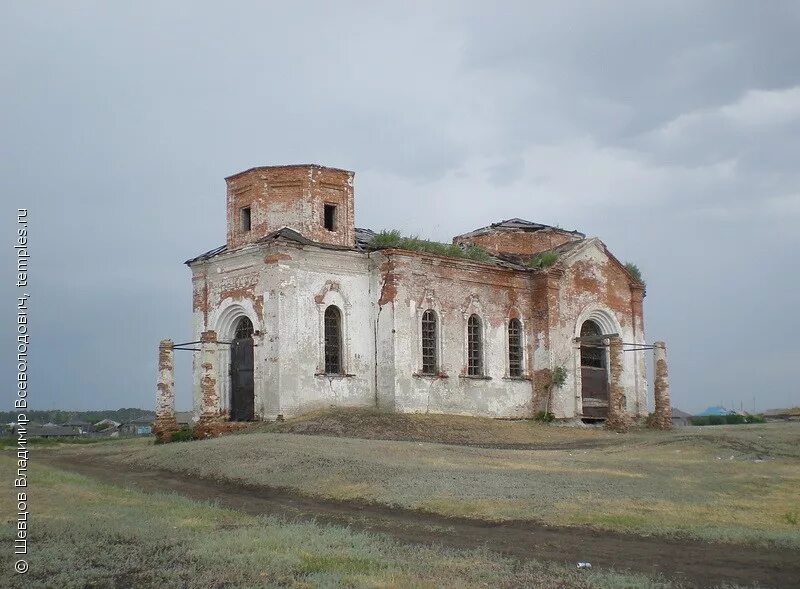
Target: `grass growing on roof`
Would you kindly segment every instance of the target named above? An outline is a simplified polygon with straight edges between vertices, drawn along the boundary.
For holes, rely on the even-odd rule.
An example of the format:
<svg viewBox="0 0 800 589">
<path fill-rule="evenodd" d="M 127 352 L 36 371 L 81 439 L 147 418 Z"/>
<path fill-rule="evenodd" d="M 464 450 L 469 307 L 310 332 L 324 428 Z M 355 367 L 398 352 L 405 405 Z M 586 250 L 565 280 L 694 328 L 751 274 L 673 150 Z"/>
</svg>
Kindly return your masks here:
<svg viewBox="0 0 800 589">
<path fill-rule="evenodd" d="M 644 286 L 646 284 L 642 276 L 641 270 L 639 268 L 636 264 L 630 262 L 626 262 L 625 267 L 628 272 L 636 281 L 640 283 Z"/>
<path fill-rule="evenodd" d="M 393 248 L 430 253 L 437 255 L 483 262 L 491 262 L 492 258 L 487 251 L 477 246 L 470 246 L 463 248 L 455 244 L 450 244 L 423 239 L 416 236 L 403 236 L 399 230 L 383 230 L 375 235 L 368 245 L 375 249 Z"/>
<path fill-rule="evenodd" d="M 530 268 L 546 268 L 555 264 L 559 257 L 557 253 L 552 251 L 545 251 L 537 254 L 530 258 L 526 265 Z"/>
</svg>

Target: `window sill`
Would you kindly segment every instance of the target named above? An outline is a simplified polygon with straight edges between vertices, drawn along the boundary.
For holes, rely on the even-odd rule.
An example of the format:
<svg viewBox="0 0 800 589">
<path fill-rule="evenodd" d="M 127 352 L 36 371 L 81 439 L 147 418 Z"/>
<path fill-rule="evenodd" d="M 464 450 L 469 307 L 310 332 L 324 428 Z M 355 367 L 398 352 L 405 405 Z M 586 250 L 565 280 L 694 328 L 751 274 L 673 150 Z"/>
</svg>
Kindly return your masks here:
<svg viewBox="0 0 800 589">
<path fill-rule="evenodd" d="M 484 375 L 465 375 L 461 374 L 460 378 L 472 380 L 492 380 L 492 377 Z"/>
<path fill-rule="evenodd" d="M 446 373 L 442 372 L 430 374 L 425 373 L 415 372 L 412 376 L 416 378 L 433 379 L 431 380 L 440 379 L 445 379 L 450 377 Z"/>
<path fill-rule="evenodd" d="M 507 376 L 503 377 L 503 380 L 518 381 L 530 381 L 533 379 L 529 376 L 522 375 L 524 376 Z"/>
<path fill-rule="evenodd" d="M 351 378 L 357 376 L 354 374 L 349 374 L 327 373 L 315 373 L 315 377 L 330 379 L 338 379 Z"/>
</svg>

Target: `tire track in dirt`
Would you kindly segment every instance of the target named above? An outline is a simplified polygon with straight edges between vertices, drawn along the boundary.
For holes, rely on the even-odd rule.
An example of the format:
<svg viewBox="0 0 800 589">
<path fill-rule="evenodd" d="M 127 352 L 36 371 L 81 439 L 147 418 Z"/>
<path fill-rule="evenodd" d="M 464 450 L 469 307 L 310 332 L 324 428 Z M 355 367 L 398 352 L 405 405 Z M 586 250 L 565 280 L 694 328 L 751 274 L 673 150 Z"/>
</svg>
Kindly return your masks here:
<svg viewBox="0 0 800 589">
<path fill-rule="evenodd" d="M 171 492 L 194 500 L 207 501 L 252 515 L 272 515 L 387 534 L 404 543 L 428 545 L 437 544 L 453 548 L 473 549 L 483 547 L 521 560 L 532 559 L 573 564 L 589 560 L 594 568 L 610 568 L 666 577 L 693 587 L 712 587 L 722 583 L 786 588 L 800 586 L 800 555 L 795 551 L 783 548 L 769 548 L 630 535 L 583 527 L 558 527 L 523 521 L 495 523 L 463 518 L 453 518 L 405 509 L 373 504 L 327 500 L 303 495 L 292 490 L 263 487 L 251 487 L 161 470 L 147 470 L 62 452 L 40 456 L 40 460 L 54 467 L 78 473 L 105 483 L 134 488 L 144 492 Z"/>
</svg>

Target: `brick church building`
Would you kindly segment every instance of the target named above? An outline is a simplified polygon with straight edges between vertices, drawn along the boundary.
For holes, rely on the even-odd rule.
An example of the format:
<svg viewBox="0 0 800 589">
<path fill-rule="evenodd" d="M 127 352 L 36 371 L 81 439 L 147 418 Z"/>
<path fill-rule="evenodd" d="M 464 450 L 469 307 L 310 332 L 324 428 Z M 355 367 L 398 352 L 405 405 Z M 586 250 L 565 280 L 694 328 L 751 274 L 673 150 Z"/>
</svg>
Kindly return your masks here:
<svg viewBox="0 0 800 589">
<path fill-rule="evenodd" d="M 427 412 L 528 419 L 541 410 L 557 417 L 596 420 L 644 417 L 648 413 L 643 312 L 644 286 L 594 237 L 520 219 L 505 220 L 455 237 L 450 248 L 409 247 L 403 239 L 389 240 L 354 225 L 354 173 L 311 164 L 251 168 L 227 178 L 227 243 L 185 262 L 192 271 L 194 339 L 201 345 L 194 359 L 194 408 L 196 416 L 234 421 L 267 420 L 331 406 L 376 407 L 397 412 Z M 171 391 L 171 340 L 162 341 L 159 391 Z M 174 400 L 160 394 L 162 408 Z"/>
</svg>

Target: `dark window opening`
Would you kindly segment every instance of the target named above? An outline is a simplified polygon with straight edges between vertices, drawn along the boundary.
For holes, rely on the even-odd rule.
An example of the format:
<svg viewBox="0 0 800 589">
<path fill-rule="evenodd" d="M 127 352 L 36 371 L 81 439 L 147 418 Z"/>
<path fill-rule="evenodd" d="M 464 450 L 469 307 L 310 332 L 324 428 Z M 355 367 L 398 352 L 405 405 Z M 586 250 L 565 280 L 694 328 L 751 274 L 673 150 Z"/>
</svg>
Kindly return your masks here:
<svg viewBox="0 0 800 589">
<path fill-rule="evenodd" d="M 481 322 L 477 315 L 472 314 L 468 320 L 468 342 L 467 340 L 468 348 L 468 376 L 483 376 L 482 345 Z"/>
<path fill-rule="evenodd" d="M 254 330 L 253 325 L 249 318 L 243 316 L 239 321 L 236 328 L 235 335 L 235 339 L 243 339 L 247 338 L 252 337 Z"/>
<path fill-rule="evenodd" d="M 605 348 L 601 345 L 602 341 L 598 339 L 596 342 L 582 343 L 580 350 L 581 356 L 581 366 L 593 368 L 605 368 Z M 593 321 L 589 320 L 582 324 L 580 337 L 601 336 L 602 332 L 598 324 Z"/>
<path fill-rule="evenodd" d="M 514 377 L 521 377 L 523 373 L 522 366 L 522 358 L 523 354 L 522 347 L 522 337 L 521 322 L 517 319 L 510 319 L 508 326 L 508 343 L 509 347 L 508 351 L 509 361 L 509 376 Z"/>
<path fill-rule="evenodd" d="M 341 314 L 339 310 L 336 306 L 331 305 L 326 309 L 324 317 L 324 345 L 325 367 L 325 373 L 330 374 L 342 374 L 342 345 Z"/>
<path fill-rule="evenodd" d="M 436 323 L 437 319 L 435 312 L 432 310 L 426 310 L 422 317 L 422 373 L 428 375 L 436 374 L 437 370 L 437 327 Z"/>
<path fill-rule="evenodd" d="M 327 230 L 332 231 L 336 231 L 336 205 L 326 204 L 324 206 L 324 226 Z"/>
<path fill-rule="evenodd" d="M 243 207 L 240 212 L 241 225 L 242 231 L 247 232 L 251 230 L 251 207 Z"/>
</svg>

